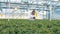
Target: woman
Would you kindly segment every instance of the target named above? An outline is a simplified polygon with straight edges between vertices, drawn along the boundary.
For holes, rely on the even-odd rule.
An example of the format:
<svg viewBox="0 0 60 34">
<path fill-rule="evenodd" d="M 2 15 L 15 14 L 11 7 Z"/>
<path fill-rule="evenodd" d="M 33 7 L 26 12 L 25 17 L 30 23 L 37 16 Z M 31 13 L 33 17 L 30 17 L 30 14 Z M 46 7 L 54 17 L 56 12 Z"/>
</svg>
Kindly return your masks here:
<svg viewBox="0 0 60 34">
<path fill-rule="evenodd" d="M 35 18 L 35 11 L 34 9 L 31 13 L 30 18 L 32 20 L 36 19 Z"/>
<path fill-rule="evenodd" d="M 33 10 L 31 14 L 33 19 L 35 19 L 35 10 Z"/>
</svg>

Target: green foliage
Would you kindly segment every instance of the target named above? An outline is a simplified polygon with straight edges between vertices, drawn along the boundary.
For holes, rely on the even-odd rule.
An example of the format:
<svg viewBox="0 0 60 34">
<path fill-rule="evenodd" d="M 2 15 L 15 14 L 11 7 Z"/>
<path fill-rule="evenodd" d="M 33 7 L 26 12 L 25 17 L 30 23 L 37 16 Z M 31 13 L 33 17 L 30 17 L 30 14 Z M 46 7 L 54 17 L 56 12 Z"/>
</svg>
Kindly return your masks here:
<svg viewBox="0 0 60 34">
<path fill-rule="evenodd" d="M 6 19 L 0 19 L 0 34 L 60 34 L 60 20 L 51 20 L 53 21 L 45 20 L 35 20 L 33 21 L 29 20 L 17 19 L 10 19 L 9 21 Z"/>
</svg>

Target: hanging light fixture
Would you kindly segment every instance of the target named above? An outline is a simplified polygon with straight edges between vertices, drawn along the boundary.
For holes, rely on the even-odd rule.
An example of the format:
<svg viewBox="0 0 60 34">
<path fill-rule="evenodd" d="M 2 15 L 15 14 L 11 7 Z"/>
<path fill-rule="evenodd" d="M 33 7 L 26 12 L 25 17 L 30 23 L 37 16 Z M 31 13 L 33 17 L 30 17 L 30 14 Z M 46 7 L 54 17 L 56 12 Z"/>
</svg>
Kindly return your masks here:
<svg viewBox="0 0 60 34">
<path fill-rule="evenodd" d="M 17 5 L 14 9 L 14 11 L 17 11 L 18 9 Z"/>
</svg>

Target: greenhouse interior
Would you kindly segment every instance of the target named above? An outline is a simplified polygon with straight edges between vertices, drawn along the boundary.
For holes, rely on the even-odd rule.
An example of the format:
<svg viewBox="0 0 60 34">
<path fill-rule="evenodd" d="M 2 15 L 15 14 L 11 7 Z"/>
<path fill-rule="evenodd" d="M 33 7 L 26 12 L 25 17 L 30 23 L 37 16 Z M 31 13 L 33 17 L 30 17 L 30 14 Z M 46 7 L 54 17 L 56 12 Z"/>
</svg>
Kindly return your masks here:
<svg viewBox="0 0 60 34">
<path fill-rule="evenodd" d="M 34 9 L 37 13 L 36 19 L 51 19 L 49 20 L 54 19 L 59 19 L 60 15 L 59 16 L 60 12 L 60 0 L 37 0 L 39 1 L 35 0 L 0 0 L 0 19 L 9 19 L 7 18 L 12 19 L 29 19 L 31 11 Z"/>
</svg>

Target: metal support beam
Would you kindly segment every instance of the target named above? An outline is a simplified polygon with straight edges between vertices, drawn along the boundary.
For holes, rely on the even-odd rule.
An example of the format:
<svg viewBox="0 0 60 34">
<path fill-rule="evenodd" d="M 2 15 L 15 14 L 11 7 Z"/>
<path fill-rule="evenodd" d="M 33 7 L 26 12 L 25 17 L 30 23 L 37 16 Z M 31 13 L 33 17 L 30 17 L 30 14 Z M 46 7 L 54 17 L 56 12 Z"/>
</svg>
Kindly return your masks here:
<svg viewBox="0 0 60 34">
<path fill-rule="evenodd" d="M 52 12 L 53 14 L 53 8 L 51 4 L 50 7 L 50 22 L 52 19 L 52 14 L 53 16 Z"/>
</svg>

